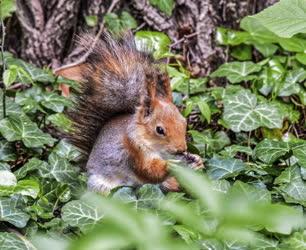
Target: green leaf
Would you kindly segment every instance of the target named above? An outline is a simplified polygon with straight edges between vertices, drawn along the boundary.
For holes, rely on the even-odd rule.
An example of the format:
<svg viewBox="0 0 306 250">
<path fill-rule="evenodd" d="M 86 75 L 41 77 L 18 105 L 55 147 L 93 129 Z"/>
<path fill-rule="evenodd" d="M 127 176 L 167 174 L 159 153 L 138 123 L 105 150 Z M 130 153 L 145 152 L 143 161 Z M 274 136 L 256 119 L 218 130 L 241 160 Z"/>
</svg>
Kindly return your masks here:
<svg viewBox="0 0 306 250">
<path fill-rule="evenodd" d="M 251 46 L 242 44 L 242 45 L 233 48 L 233 49 L 231 53 L 231 57 L 232 56 L 236 59 L 237 59 L 241 61 L 245 61 L 253 59 L 252 58 L 252 48 Z"/>
<path fill-rule="evenodd" d="M 66 204 L 62 209 L 62 219 L 71 226 L 80 228 L 82 232 L 85 232 L 92 228 L 93 226 L 101 221 L 103 217 L 103 214 L 96 208 L 85 203 L 85 202 L 79 200 L 75 200 Z"/>
<path fill-rule="evenodd" d="M 10 98 L 6 96 L 5 101 L 6 99 L 6 114 L 9 115 L 21 115 L 22 113 L 22 112 L 19 106 Z M 0 119 L 3 118 L 3 92 L 1 88 L 0 91 Z"/>
<path fill-rule="evenodd" d="M 301 89 L 299 82 L 304 81 L 306 78 L 306 72 L 304 69 L 300 68 L 288 72 L 287 76 L 286 76 L 284 84 L 280 90 L 279 92 L 279 96 L 288 96 L 299 93 Z"/>
<path fill-rule="evenodd" d="M 232 145 L 224 148 L 224 149 L 220 154 L 226 157 L 234 157 L 238 152 L 248 154 L 246 155 L 251 155 L 253 154 L 253 150 L 249 147 L 247 146 L 243 146 L 235 144 Z"/>
<path fill-rule="evenodd" d="M 135 40 L 137 48 L 142 51 L 152 50 L 154 52 L 153 54 L 156 59 L 158 59 L 163 57 L 168 54 L 170 44 L 171 42 L 168 36 L 165 34 L 161 32 L 151 31 L 138 31 L 135 36 Z"/>
<path fill-rule="evenodd" d="M 48 159 L 49 165 L 43 164 L 40 165 L 40 167 L 39 172 L 42 177 L 47 178 L 53 178 L 57 180 L 58 182 L 67 183 L 72 183 L 76 180 L 77 180 L 78 173 L 78 169 L 70 164 L 66 159 L 60 158 L 57 154 L 53 153 L 51 153 Z"/>
<path fill-rule="evenodd" d="M 251 74 L 254 73 L 258 72 L 261 70 L 261 66 L 252 62 L 229 62 L 231 63 L 226 63 L 222 65 L 214 72 L 209 76 L 214 77 L 225 77 L 232 83 L 238 83 L 242 81 L 246 81 L 251 80 L 256 78 L 256 76 Z"/>
<path fill-rule="evenodd" d="M 131 16 L 129 12 L 123 11 L 121 14 L 121 22 L 123 29 L 133 29 L 137 28 L 137 21 L 133 18 L 135 17 Z"/>
<path fill-rule="evenodd" d="M 281 157 L 285 155 L 290 151 L 289 145 L 287 142 L 268 140 L 270 139 L 265 139 L 258 144 L 256 145 L 255 152 L 255 156 L 259 159 L 266 163 L 271 164 L 277 160 Z"/>
<path fill-rule="evenodd" d="M 281 37 L 291 37 L 298 33 L 306 33 L 306 4 L 304 0 L 282 0 L 252 17 L 257 20 L 268 29 L 276 34 Z"/>
<path fill-rule="evenodd" d="M 306 54 L 304 53 L 297 53 L 296 55 L 296 59 L 301 63 L 304 65 L 306 65 Z"/>
<path fill-rule="evenodd" d="M 50 115 L 47 117 L 47 121 L 49 121 L 60 130 L 66 132 L 71 132 L 72 130 L 72 123 L 71 121 L 65 114 L 61 113 L 57 113 L 55 114 Z"/>
<path fill-rule="evenodd" d="M 38 128 L 36 124 L 31 121 L 27 116 L 23 115 L 19 116 L 11 115 L 10 116 L 0 121 L 0 131 L 5 138 L 9 141 L 13 141 L 22 140 L 26 147 L 32 148 L 37 147 L 41 147 L 46 144 L 51 145 L 56 141 L 48 134 L 44 133 Z"/>
<path fill-rule="evenodd" d="M 211 119 L 211 111 L 209 105 L 204 101 L 199 101 L 197 104 L 203 117 L 207 120 L 208 123 L 210 123 Z"/>
<path fill-rule="evenodd" d="M 52 110 L 55 112 L 59 113 L 63 112 L 64 108 L 69 106 L 70 105 L 70 101 L 68 99 L 53 92 L 51 93 L 46 92 L 43 95 L 44 100 L 40 101 L 43 106 Z"/>
<path fill-rule="evenodd" d="M 70 144 L 65 140 L 61 140 L 55 147 L 53 150 L 53 152 L 57 154 L 59 157 L 67 159 L 69 161 L 76 161 L 81 155 L 80 151 L 74 146 Z"/>
<path fill-rule="evenodd" d="M 43 82 L 47 82 L 51 83 L 55 82 L 55 78 L 52 74 L 51 71 L 46 71 L 48 70 L 41 69 L 20 59 L 13 58 L 12 56 L 6 56 L 5 60 L 8 66 L 9 67 L 13 65 L 16 67 L 17 65 L 18 67 L 18 78 L 20 82 L 24 83 Z"/>
<path fill-rule="evenodd" d="M 10 223 L 19 228 L 21 228 L 25 227 L 30 217 L 30 216 L 17 207 L 17 200 L 12 198 L 0 197 L 0 221 L 5 221 Z"/>
<path fill-rule="evenodd" d="M 0 187 L 0 195 L 3 196 L 8 196 L 14 194 L 20 194 L 24 196 L 29 196 L 35 199 L 37 197 L 40 190 L 39 184 L 37 181 L 33 180 L 22 180 L 13 186 L 5 186 Z"/>
<path fill-rule="evenodd" d="M 160 11 L 164 12 L 167 16 L 171 16 L 173 10 L 175 6 L 175 4 L 174 0 L 149 0 L 150 4 L 158 8 Z"/>
<path fill-rule="evenodd" d="M 97 25 L 98 21 L 98 16 L 94 15 L 88 15 L 90 16 L 85 16 L 85 21 L 88 26 L 93 27 Z"/>
<path fill-rule="evenodd" d="M 1 191 L 1 187 L 5 187 L 14 186 L 17 184 L 17 180 L 14 174 L 11 172 L 7 170 L 0 170 L 0 189 Z"/>
<path fill-rule="evenodd" d="M 298 160 L 298 164 L 305 169 L 306 169 L 306 144 L 305 140 L 301 140 L 300 142 L 293 143 L 291 144 L 291 148 L 293 152 L 293 154 Z"/>
<path fill-rule="evenodd" d="M 301 250 L 306 249 L 306 232 L 305 230 L 302 232 L 296 232 L 292 234 L 289 238 L 285 239 L 283 243 L 281 245 L 281 249 L 299 249 Z"/>
<path fill-rule="evenodd" d="M 28 239 L 20 234 L 11 233 L 5 232 L 0 232 L 0 249 L 3 250 L 37 250 Z"/>
<path fill-rule="evenodd" d="M 139 190 L 138 189 L 136 194 L 138 198 L 138 202 L 137 207 L 140 208 L 152 208 L 150 209 L 158 208 L 159 204 L 159 203 L 164 197 L 164 195 L 157 185 L 145 184 Z"/>
<path fill-rule="evenodd" d="M 260 43 L 274 43 L 278 41 L 279 37 L 262 25 L 258 20 L 253 17 L 249 16 L 247 16 L 242 19 L 240 26 L 242 29 L 247 31 L 251 37 L 251 42 Z"/>
<path fill-rule="evenodd" d="M 1 140 L 0 143 L 0 161 L 12 161 L 16 159 L 15 149 L 14 144 L 11 143 L 7 141 L 3 140 Z"/>
<path fill-rule="evenodd" d="M 225 97 L 224 104 L 224 111 L 223 118 L 230 127 L 234 132 L 247 131 L 251 131 L 256 129 L 259 127 L 277 128 L 281 128 L 283 119 L 279 112 L 278 108 L 273 105 L 266 103 L 261 104 L 257 104 L 257 100 L 256 95 L 252 94 L 249 90 L 242 90 L 234 95 L 230 95 Z"/>
<path fill-rule="evenodd" d="M 212 157 L 208 162 L 208 166 L 207 173 L 212 179 L 217 180 L 236 176 L 247 167 L 245 165 L 241 160 L 237 159 L 224 159 L 217 157 Z"/>
<path fill-rule="evenodd" d="M 299 168 L 295 166 L 296 167 L 292 167 L 289 169 L 290 173 L 290 182 L 282 185 L 278 188 L 280 192 L 283 196 L 286 202 L 288 203 L 292 203 L 301 204 L 302 206 L 306 206 L 306 182 L 302 179 L 300 170 Z"/>
<path fill-rule="evenodd" d="M 261 188 L 256 187 L 248 184 L 241 181 L 236 181 L 230 190 L 230 192 L 237 192 L 243 197 L 251 202 L 267 202 L 267 203 L 271 202 L 271 195 L 269 191 L 267 189 Z"/>
<path fill-rule="evenodd" d="M 12 13 L 16 11 L 16 1 L 14 0 L 1 0 L 0 3 L 0 18 L 4 20 L 5 18 L 10 17 Z"/>
<path fill-rule="evenodd" d="M 275 53 L 278 49 L 278 46 L 277 46 L 273 44 L 267 44 L 255 43 L 254 45 L 257 50 L 265 57 L 269 57 L 275 54 Z"/>
<path fill-rule="evenodd" d="M 10 68 L 5 70 L 3 74 L 3 83 L 4 83 L 6 87 L 8 87 L 13 83 L 16 81 L 17 75 L 17 71 L 16 67 L 11 66 Z"/>
<path fill-rule="evenodd" d="M 104 16 L 104 20 L 105 24 L 110 32 L 114 33 L 116 35 L 121 35 L 119 34 L 126 30 L 131 29 L 137 28 L 137 22 L 128 12 L 124 11 L 123 11 L 120 16 L 114 13 L 109 13 Z"/>
<path fill-rule="evenodd" d="M 44 161 L 42 161 L 36 158 L 31 158 L 29 161 L 16 171 L 14 172 L 17 178 L 17 179 L 21 179 L 25 177 L 28 173 L 29 172 L 40 169 L 48 169 L 48 163 Z"/>
</svg>

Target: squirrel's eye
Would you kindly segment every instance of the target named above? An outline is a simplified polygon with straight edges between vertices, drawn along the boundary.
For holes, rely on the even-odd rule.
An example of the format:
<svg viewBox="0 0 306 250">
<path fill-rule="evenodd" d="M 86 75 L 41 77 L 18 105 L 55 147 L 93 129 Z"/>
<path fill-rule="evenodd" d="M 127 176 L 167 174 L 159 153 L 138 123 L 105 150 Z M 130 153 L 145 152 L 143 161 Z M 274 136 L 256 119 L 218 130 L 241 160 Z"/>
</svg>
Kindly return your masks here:
<svg viewBox="0 0 306 250">
<path fill-rule="evenodd" d="M 156 132 L 160 135 L 165 135 L 165 132 L 163 128 L 159 126 L 156 127 Z"/>
</svg>

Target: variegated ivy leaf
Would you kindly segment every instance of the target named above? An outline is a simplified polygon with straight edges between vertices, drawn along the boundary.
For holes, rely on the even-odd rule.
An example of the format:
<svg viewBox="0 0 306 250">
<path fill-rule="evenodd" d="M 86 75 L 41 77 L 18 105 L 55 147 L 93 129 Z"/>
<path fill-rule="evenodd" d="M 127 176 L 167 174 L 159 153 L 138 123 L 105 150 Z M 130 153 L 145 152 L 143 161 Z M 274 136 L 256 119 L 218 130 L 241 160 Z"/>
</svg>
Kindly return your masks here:
<svg viewBox="0 0 306 250">
<path fill-rule="evenodd" d="M 71 165 L 67 160 L 60 157 L 56 154 L 52 152 L 49 156 L 48 160 L 49 164 L 44 164 L 40 165 L 39 172 L 42 177 L 47 178 L 53 178 L 57 180 L 58 182 L 67 183 L 72 183 L 77 179 L 78 173 L 77 168 Z"/>
<path fill-rule="evenodd" d="M 18 116 L 14 115 L 11 115 L 6 118 L 0 121 L 0 132 L 9 142 L 13 141 L 22 140 L 26 147 L 32 148 L 36 147 L 40 147 L 46 144 L 51 145 L 56 141 L 48 134 L 44 133 L 38 128 L 36 124 L 31 121 L 26 115 L 22 115 Z"/>
<path fill-rule="evenodd" d="M 284 198 L 287 203 L 292 203 L 299 204 L 303 206 L 306 206 L 306 183 L 302 178 L 300 170 L 300 168 L 296 166 L 294 166 L 287 169 L 284 172 L 288 173 L 284 176 L 283 175 L 283 179 L 278 178 L 277 184 L 278 183 L 285 182 L 278 189 L 283 196 Z M 287 177 L 287 179 L 284 179 L 284 177 Z"/>
<path fill-rule="evenodd" d="M 261 70 L 261 66 L 252 62 L 232 62 L 221 65 L 215 72 L 211 73 L 211 77 L 225 77 L 232 83 L 238 83 L 244 81 L 252 80 L 252 79 L 256 78 L 256 76 L 251 74 L 254 73 L 258 72 Z"/>
<path fill-rule="evenodd" d="M 291 148 L 293 152 L 293 154 L 298 160 L 298 164 L 305 169 L 306 169 L 306 142 L 303 140 L 302 140 L 299 142 L 291 143 Z"/>
<path fill-rule="evenodd" d="M 17 200 L 12 198 L 13 197 L 6 198 L 8 197 L 0 197 L 0 221 L 5 221 L 10 223 L 19 228 L 22 228 L 26 226 L 28 219 L 29 221 L 30 216 L 17 207 Z"/>
<path fill-rule="evenodd" d="M 223 159 L 218 157 L 214 157 L 208 161 L 208 166 L 207 173 L 212 179 L 217 180 L 226 178 L 230 177 L 234 177 L 238 175 L 241 171 L 245 169 L 245 163 L 238 159 Z"/>
<path fill-rule="evenodd" d="M 12 161 L 16 159 L 16 154 L 14 152 L 15 150 L 13 144 L 7 141 L 3 140 L 1 140 L 0 143 L 0 161 Z"/>
<path fill-rule="evenodd" d="M 62 208 L 62 219 L 71 226 L 76 227 L 78 227 L 84 232 L 88 230 L 93 227 L 93 226 L 99 222 L 100 222 L 103 217 L 103 214 L 96 207 L 92 206 L 91 206 L 80 200 L 76 200 L 68 203 Z"/>
<path fill-rule="evenodd" d="M 288 74 L 285 79 L 284 84 L 280 90 L 279 95 L 280 96 L 290 96 L 290 95 L 299 93 L 301 89 L 301 87 L 298 83 L 306 79 L 306 72 L 304 69 L 300 68 L 288 72 Z"/>
<path fill-rule="evenodd" d="M 8 187 L 15 186 L 17 184 L 17 180 L 15 176 L 11 171 L 5 170 L 0 170 L 0 188 L 1 186 L 4 187 Z M 1 189 L 0 191 L 1 193 Z"/>
<path fill-rule="evenodd" d="M 289 153 L 290 149 L 289 144 L 288 142 L 269 140 L 270 139 L 266 139 L 257 144 L 257 145 L 255 149 L 255 157 L 259 159 L 266 163 L 270 164 L 274 162 L 281 157 L 288 153 Z"/>
<path fill-rule="evenodd" d="M 6 97 L 6 115 L 20 115 L 22 112 L 19 106 L 8 97 Z M 4 118 L 3 117 L 3 92 L 0 88 L 0 119 Z"/>
<path fill-rule="evenodd" d="M 257 104 L 257 100 L 256 95 L 252 94 L 249 90 L 242 90 L 237 93 L 238 94 L 226 96 L 224 100 L 224 111 L 223 118 L 224 120 L 234 132 L 247 131 L 251 131 L 256 129 L 260 127 L 275 128 L 281 128 L 282 124 L 283 118 L 276 106 L 266 103 L 261 104 Z"/>
<path fill-rule="evenodd" d="M 15 234 L 16 233 L 1 232 L 0 235 L 0 249 L 3 250 L 37 250 L 32 244 L 29 240 L 27 240 L 24 236 Z"/>
<path fill-rule="evenodd" d="M 78 159 L 81 155 L 80 151 L 74 146 L 70 144 L 65 140 L 61 140 L 55 147 L 52 151 L 61 157 L 66 159 L 70 161 L 74 161 Z"/>
</svg>

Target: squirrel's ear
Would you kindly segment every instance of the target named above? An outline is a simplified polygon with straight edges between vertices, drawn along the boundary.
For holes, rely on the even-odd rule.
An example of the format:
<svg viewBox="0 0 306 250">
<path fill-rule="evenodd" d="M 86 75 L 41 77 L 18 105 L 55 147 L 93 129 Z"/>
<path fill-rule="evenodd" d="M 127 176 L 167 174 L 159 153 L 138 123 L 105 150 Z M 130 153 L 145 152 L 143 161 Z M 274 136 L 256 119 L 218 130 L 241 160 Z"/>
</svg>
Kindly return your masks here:
<svg viewBox="0 0 306 250">
<path fill-rule="evenodd" d="M 141 100 L 140 113 L 142 117 L 146 117 L 150 115 L 153 111 L 153 109 L 154 105 L 153 105 L 156 94 L 156 83 L 155 79 L 151 76 L 147 76 L 145 88 L 142 95 L 141 96 Z"/>
<path fill-rule="evenodd" d="M 54 74 L 60 76 L 64 77 L 68 79 L 78 81 L 80 82 L 84 80 L 82 73 L 83 72 L 84 72 L 85 67 L 85 63 L 80 63 L 78 64 L 73 64 L 61 67 L 55 70 L 54 69 Z"/>
<path fill-rule="evenodd" d="M 168 75 L 164 74 L 160 74 L 158 75 L 157 90 L 157 95 L 158 95 L 172 102 L 172 92 L 170 83 L 170 79 L 169 79 Z"/>
</svg>

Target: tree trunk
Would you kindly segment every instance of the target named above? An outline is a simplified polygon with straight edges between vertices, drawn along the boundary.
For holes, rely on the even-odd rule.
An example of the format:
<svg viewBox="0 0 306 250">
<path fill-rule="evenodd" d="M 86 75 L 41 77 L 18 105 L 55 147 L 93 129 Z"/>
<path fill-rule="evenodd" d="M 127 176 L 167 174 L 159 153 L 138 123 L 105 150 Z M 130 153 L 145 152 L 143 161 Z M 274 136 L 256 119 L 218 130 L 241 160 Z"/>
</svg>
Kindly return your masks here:
<svg viewBox="0 0 306 250">
<path fill-rule="evenodd" d="M 194 75 L 205 75 L 209 73 L 225 60 L 225 51 L 220 47 L 216 46 L 215 39 L 215 31 L 217 27 L 222 26 L 238 29 L 241 18 L 247 15 L 255 13 L 277 1 L 275 0 L 177 0 L 175 8 L 170 18 L 151 5 L 148 0 L 133 0 L 129 1 L 117 0 L 108 1 L 104 0 L 17 0 L 17 9 L 16 14 L 19 22 L 12 22 L 9 26 L 9 41 L 21 41 L 21 44 L 17 42 L 8 42 L 10 50 L 14 51 L 20 57 L 38 66 L 49 66 L 56 68 L 63 64 L 72 63 L 86 53 L 75 44 L 74 38 L 85 30 L 97 34 L 103 26 L 103 15 L 108 12 L 120 12 L 123 8 L 128 10 L 146 30 L 156 30 L 166 32 L 173 42 L 172 49 L 182 53 L 186 64 Z M 91 28 L 86 25 L 84 19 L 85 15 L 98 15 L 99 26 Z"/>
</svg>

